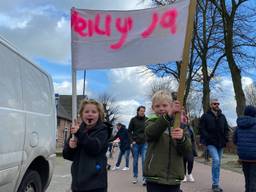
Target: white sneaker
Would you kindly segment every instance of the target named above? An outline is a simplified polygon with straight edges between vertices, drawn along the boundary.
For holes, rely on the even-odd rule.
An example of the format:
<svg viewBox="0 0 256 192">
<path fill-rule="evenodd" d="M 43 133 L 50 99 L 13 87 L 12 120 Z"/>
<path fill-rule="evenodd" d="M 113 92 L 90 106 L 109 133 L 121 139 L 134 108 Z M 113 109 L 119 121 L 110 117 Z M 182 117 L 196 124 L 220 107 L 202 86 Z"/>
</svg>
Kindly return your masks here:
<svg viewBox="0 0 256 192">
<path fill-rule="evenodd" d="M 183 182 L 187 182 L 187 176 L 185 175 L 183 180 L 181 181 Z"/>
<path fill-rule="evenodd" d="M 112 169 L 113 171 L 121 169 L 119 168 L 121 167 L 114 166 Z"/>
<path fill-rule="evenodd" d="M 121 170 L 125 171 L 129 170 L 129 167 L 125 167 Z"/>
<path fill-rule="evenodd" d="M 195 180 L 192 174 L 188 174 L 190 175 L 187 175 L 187 181 L 190 182 L 195 182 Z"/>
<path fill-rule="evenodd" d="M 142 184 L 144 186 L 146 186 L 146 181 L 147 180 L 143 179 Z"/>
<path fill-rule="evenodd" d="M 137 177 L 133 177 L 132 183 L 135 184 L 138 182 L 138 178 Z"/>
</svg>

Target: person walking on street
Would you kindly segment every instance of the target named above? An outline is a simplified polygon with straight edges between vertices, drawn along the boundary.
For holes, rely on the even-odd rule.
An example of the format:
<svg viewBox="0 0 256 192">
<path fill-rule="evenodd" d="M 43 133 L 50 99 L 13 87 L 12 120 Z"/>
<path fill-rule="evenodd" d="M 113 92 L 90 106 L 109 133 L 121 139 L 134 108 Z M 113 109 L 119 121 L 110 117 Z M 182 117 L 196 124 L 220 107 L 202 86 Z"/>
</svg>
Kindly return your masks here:
<svg viewBox="0 0 256 192">
<path fill-rule="evenodd" d="M 195 135 L 193 129 L 189 124 L 188 119 L 188 117 L 185 111 L 183 110 L 181 113 L 181 121 L 184 125 L 186 128 L 189 134 L 189 137 L 191 141 L 192 145 L 192 151 L 183 157 L 184 165 L 185 174 L 183 182 L 195 182 L 195 180 L 192 174 L 193 167 L 194 163 L 194 157 L 197 156 L 196 146 Z"/>
<path fill-rule="evenodd" d="M 175 113 L 180 112 L 180 106 L 179 101 L 173 101 L 172 96 L 166 91 L 160 90 L 153 95 L 152 100 L 152 108 L 155 114 L 148 119 L 145 131 L 146 138 L 148 143 L 148 150 L 146 156 L 144 170 L 144 175 L 146 179 L 147 192 L 181 192 L 180 184 L 184 177 L 184 171 L 183 156 L 191 152 L 191 144 L 186 128 L 173 127 L 174 121 L 174 117 Z"/>
<path fill-rule="evenodd" d="M 142 171 L 143 173 L 143 169 L 147 146 L 145 142 L 145 133 L 144 135 L 145 127 L 145 122 L 147 119 L 147 117 L 145 115 L 145 110 L 146 110 L 145 106 L 139 106 L 137 109 L 137 115 L 131 119 L 129 124 L 128 131 L 130 135 L 132 143 L 133 157 L 133 181 L 132 181 L 135 185 L 138 181 L 138 162 L 139 156 L 141 156 L 142 166 Z M 145 181 L 143 178 L 143 185 L 145 185 Z"/>
<path fill-rule="evenodd" d="M 75 138 L 70 137 L 64 147 L 63 151 L 63 155 L 64 159 L 71 160 L 72 162 L 71 170 L 72 180 L 71 188 L 73 192 L 107 192 L 107 161 L 106 154 L 108 146 L 108 140 L 111 135 L 112 129 L 107 125 L 103 123 L 104 119 L 104 110 L 102 104 L 101 104 L 94 100 L 90 99 L 91 100 L 85 100 L 81 103 L 80 110 L 80 115 L 82 122 L 80 125 L 75 120 L 75 124 L 71 128 L 71 134 L 75 134 Z"/>
<path fill-rule="evenodd" d="M 125 159 L 126 163 L 124 168 L 121 170 L 127 171 L 125 170 L 129 170 L 129 166 L 130 148 L 130 141 L 128 131 L 125 126 L 126 125 L 120 124 L 122 123 L 117 123 L 116 128 L 117 126 L 118 131 L 116 135 L 110 140 L 116 140 L 118 138 L 120 141 L 119 149 L 120 148 L 118 159 L 115 166 L 112 170 L 116 170 L 120 169 L 121 159 L 122 161 L 122 156 L 125 155 Z"/>
<path fill-rule="evenodd" d="M 228 134 L 229 130 L 226 118 L 225 117 L 222 113 L 219 107 L 220 103 L 219 103 L 218 99 L 211 99 L 210 104 L 210 108 L 205 114 L 204 113 L 200 119 L 199 127 L 200 131 L 200 139 L 202 143 L 206 145 L 210 156 L 212 157 L 212 191 L 215 192 L 221 192 L 224 190 L 220 187 L 219 183 L 220 177 L 220 170 L 221 160 L 223 152 L 224 146 L 225 148 L 227 141 L 228 143 Z"/>
<path fill-rule="evenodd" d="M 245 192 L 256 192 L 256 107 L 251 105 L 247 106 L 246 106 L 244 113 L 244 116 L 238 118 L 237 121 L 237 128 L 234 133 L 233 141 L 237 146 L 237 152 L 239 157 L 239 161 L 241 162 L 245 179 Z"/>
</svg>

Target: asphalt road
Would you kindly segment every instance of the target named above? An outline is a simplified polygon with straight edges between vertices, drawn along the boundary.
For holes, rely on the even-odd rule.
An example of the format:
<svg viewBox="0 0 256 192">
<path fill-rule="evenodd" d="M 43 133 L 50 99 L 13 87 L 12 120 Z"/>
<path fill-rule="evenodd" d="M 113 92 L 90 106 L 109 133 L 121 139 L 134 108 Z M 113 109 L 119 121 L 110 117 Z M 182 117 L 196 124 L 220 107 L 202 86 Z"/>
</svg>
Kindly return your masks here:
<svg viewBox="0 0 256 192">
<path fill-rule="evenodd" d="M 109 171 L 109 175 L 108 179 L 109 181 L 109 185 L 108 192 L 146 192 L 145 186 L 143 188 L 140 177 L 140 183 L 134 184 L 131 183 L 132 175 L 132 168 L 128 171 L 124 171 L 120 170 L 116 171 Z M 71 162 L 64 160 L 59 156 L 56 160 L 56 164 L 54 174 L 50 185 L 47 192 L 70 192 L 70 185 L 71 181 L 70 168 Z M 211 167 L 200 163 L 195 163 L 193 174 L 195 178 L 195 183 L 183 183 L 181 186 L 184 192 L 211 192 Z M 241 174 L 226 170 L 221 170 L 221 185 L 225 192 L 244 192 L 244 179 L 242 174 Z M 109 161 L 113 166 L 114 160 Z M 130 164 L 133 162 L 131 160 Z"/>
</svg>

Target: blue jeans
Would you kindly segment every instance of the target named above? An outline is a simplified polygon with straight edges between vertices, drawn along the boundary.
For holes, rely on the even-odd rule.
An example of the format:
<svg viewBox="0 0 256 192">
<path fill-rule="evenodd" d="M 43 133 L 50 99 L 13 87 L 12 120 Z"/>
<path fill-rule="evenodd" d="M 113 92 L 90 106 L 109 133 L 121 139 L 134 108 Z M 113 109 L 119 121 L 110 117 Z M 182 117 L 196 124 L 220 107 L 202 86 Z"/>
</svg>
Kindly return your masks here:
<svg viewBox="0 0 256 192">
<path fill-rule="evenodd" d="M 243 162 L 242 163 L 243 171 L 245 179 L 245 192 L 255 192 L 256 190 L 256 165 L 255 163 Z"/>
<path fill-rule="evenodd" d="M 220 170 L 221 160 L 223 152 L 223 148 L 216 148 L 216 147 L 212 145 L 208 145 L 207 148 L 209 153 L 212 158 L 212 185 L 214 185 L 219 186 Z"/>
<path fill-rule="evenodd" d="M 141 155 L 142 165 L 142 174 L 143 172 L 144 163 L 147 149 L 147 144 L 134 144 L 133 147 L 133 174 L 134 177 L 138 177 L 138 160 L 140 155 Z"/>
<path fill-rule="evenodd" d="M 130 149 L 126 149 L 128 150 L 123 150 L 125 151 L 120 150 L 118 158 L 116 165 L 116 167 L 119 167 L 122 159 L 122 156 L 125 155 L 126 165 L 126 167 L 129 167 L 129 163 Z"/>
</svg>

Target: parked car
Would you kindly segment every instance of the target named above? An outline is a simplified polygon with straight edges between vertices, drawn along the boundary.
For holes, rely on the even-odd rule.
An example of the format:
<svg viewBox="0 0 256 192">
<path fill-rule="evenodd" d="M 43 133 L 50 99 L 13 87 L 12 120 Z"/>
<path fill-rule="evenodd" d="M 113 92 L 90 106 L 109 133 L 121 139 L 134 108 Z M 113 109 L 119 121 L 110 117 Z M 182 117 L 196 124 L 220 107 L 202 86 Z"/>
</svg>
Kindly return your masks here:
<svg viewBox="0 0 256 192">
<path fill-rule="evenodd" d="M 45 191 L 49 184 L 53 173 L 55 156 L 56 134 L 56 111 L 52 79 L 48 74 L 39 67 L 31 62 L 13 48 L 9 42 L 0 37 L 0 134 L 0 192 L 40 192 Z"/>
</svg>

